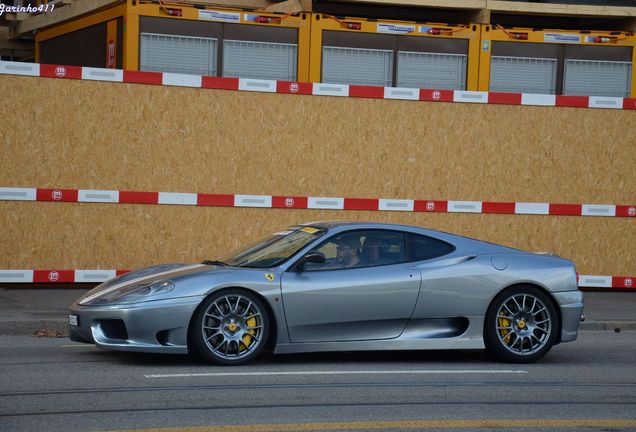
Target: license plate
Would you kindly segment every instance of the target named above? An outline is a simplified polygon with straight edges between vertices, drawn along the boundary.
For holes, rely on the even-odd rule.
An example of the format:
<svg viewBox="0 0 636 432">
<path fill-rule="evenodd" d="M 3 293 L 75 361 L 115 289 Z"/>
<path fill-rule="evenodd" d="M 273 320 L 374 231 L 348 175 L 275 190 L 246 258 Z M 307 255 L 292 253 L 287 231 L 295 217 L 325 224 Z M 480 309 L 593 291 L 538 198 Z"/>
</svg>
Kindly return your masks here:
<svg viewBox="0 0 636 432">
<path fill-rule="evenodd" d="M 75 315 L 68 315 L 69 325 L 74 326 L 78 326 L 79 324 L 79 316 Z"/>
</svg>

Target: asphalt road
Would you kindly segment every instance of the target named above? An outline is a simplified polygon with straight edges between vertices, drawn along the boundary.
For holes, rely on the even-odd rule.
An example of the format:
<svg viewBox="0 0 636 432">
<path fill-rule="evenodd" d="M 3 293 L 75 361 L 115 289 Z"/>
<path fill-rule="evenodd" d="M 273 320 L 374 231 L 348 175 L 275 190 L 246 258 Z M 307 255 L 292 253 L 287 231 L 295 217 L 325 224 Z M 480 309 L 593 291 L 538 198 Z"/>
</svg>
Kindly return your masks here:
<svg viewBox="0 0 636 432">
<path fill-rule="evenodd" d="M 185 356 L 164 356 L 110 352 L 60 339 L 8 336 L 0 338 L 0 431 L 78 431 L 136 429 L 203 431 L 340 430 L 512 430 L 518 431 L 587 430 L 636 430 L 636 331 L 583 331 L 576 342 L 559 345 L 538 364 L 515 365 L 492 362 L 482 351 L 446 352 L 357 353 L 268 356 L 251 365 L 240 367 L 216 367 L 197 363 Z"/>
</svg>

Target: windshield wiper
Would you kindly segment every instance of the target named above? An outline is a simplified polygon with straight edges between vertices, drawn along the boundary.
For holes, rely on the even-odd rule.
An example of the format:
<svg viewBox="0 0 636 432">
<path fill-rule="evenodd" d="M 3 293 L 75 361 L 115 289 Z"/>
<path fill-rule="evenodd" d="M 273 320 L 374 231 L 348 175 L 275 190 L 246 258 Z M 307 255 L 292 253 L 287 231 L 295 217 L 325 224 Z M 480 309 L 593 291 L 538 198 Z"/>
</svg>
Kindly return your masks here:
<svg viewBox="0 0 636 432">
<path fill-rule="evenodd" d="M 205 260 L 201 262 L 201 264 L 206 265 L 214 265 L 223 266 L 227 266 L 228 264 L 224 262 L 216 260 Z"/>
</svg>

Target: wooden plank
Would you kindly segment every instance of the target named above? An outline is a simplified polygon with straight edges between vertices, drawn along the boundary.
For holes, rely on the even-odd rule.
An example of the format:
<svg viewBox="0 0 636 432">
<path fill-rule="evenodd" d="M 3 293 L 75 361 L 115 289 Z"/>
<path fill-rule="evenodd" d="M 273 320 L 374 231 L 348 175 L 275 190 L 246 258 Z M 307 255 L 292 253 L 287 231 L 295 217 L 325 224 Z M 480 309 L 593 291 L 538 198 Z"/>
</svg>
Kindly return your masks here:
<svg viewBox="0 0 636 432">
<path fill-rule="evenodd" d="M 400 6 L 441 8 L 452 9 L 486 9 L 487 0 L 466 0 L 462 1 L 450 0 L 344 0 L 345 3 L 356 4 L 354 3 L 364 4 Z"/>
<path fill-rule="evenodd" d="M 254 10 L 257 9 L 263 9 L 271 5 L 273 2 L 265 0 L 186 0 L 177 2 L 180 3 L 195 5 L 201 5 L 213 7 L 222 7 L 244 9 Z"/>
<path fill-rule="evenodd" d="M 636 7 L 608 6 L 577 5 L 567 4 L 554 4 L 534 3 L 518 2 L 498 0 L 487 0 L 487 8 L 494 12 L 519 13 L 539 15 L 574 16 L 601 17 L 636 17 Z"/>
<path fill-rule="evenodd" d="M 213 7 L 228 8 L 232 8 L 246 10 L 261 10 L 270 12 L 270 7 L 274 8 L 273 12 L 281 12 L 275 9 L 277 5 L 284 5 L 284 3 L 292 3 L 292 1 L 278 2 L 263 0 L 179 0 L 173 4 L 195 5 L 199 5 Z M 299 3 L 302 11 L 311 11 L 311 0 L 293 0 Z"/>
<path fill-rule="evenodd" d="M 520 2 L 499 0 L 468 0 L 464 1 L 448 0 L 343 0 L 343 3 L 366 5 L 375 5 L 421 7 L 438 8 L 452 10 L 462 9 L 467 10 L 479 10 L 479 22 L 487 23 L 486 19 L 492 12 L 516 13 L 538 15 L 597 17 L 636 17 L 636 7 L 582 5 Z"/>
<path fill-rule="evenodd" d="M 489 9 L 482 9 L 475 12 L 474 16 L 471 21 L 472 23 L 489 24 L 490 24 L 491 12 Z"/>
<path fill-rule="evenodd" d="M 27 19 L 32 15 L 28 13 L 7 13 L 6 16 L 6 20 L 9 21 L 23 21 Z"/>
<path fill-rule="evenodd" d="M 303 11 L 303 8 L 298 0 L 288 0 L 278 3 L 273 3 L 269 6 L 262 10 L 266 12 L 290 14 L 297 13 Z"/>
<path fill-rule="evenodd" d="M 373 5 L 423 7 L 470 11 L 474 11 L 474 18 L 469 17 L 471 22 L 489 23 L 491 13 L 502 13 L 559 16 L 572 16 L 624 18 L 626 22 L 626 30 L 634 30 L 636 26 L 636 7 L 602 6 L 532 3 L 500 0 L 467 0 L 459 2 L 455 0 L 342 0 L 348 4 Z M 9 40 L 36 30 L 48 27 L 121 3 L 126 0 L 53 0 L 58 6 L 53 12 L 35 15 L 25 14 L 13 14 L 13 16 L 4 16 L 0 18 L 0 27 L 12 24 Z M 311 0 L 289 0 L 282 2 L 276 2 L 265 0 L 184 0 L 183 4 L 194 4 L 215 7 L 228 7 L 253 10 L 257 9 L 270 12 L 293 13 L 311 10 Z M 60 7 L 65 4 L 70 4 L 65 7 Z"/>
</svg>

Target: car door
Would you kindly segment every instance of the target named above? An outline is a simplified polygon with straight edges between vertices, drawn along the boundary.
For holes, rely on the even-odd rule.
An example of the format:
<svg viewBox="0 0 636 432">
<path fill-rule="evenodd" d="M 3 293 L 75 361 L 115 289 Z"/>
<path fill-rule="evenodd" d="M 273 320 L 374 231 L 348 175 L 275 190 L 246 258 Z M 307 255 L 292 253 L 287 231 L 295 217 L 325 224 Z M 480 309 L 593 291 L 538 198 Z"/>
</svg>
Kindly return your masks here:
<svg viewBox="0 0 636 432">
<path fill-rule="evenodd" d="M 409 269 L 410 265 L 406 263 L 405 234 L 399 231 L 381 230 L 357 230 L 334 235 L 313 250 L 323 253 L 327 259 L 324 264 L 307 263 L 303 271 L 291 269 L 283 274 L 281 282 L 283 302 L 291 343 L 307 342 L 352 341 L 395 338 L 401 334 L 413 312 L 420 288 L 420 271 Z M 358 260 L 340 259 L 345 247 L 357 249 Z"/>
</svg>

